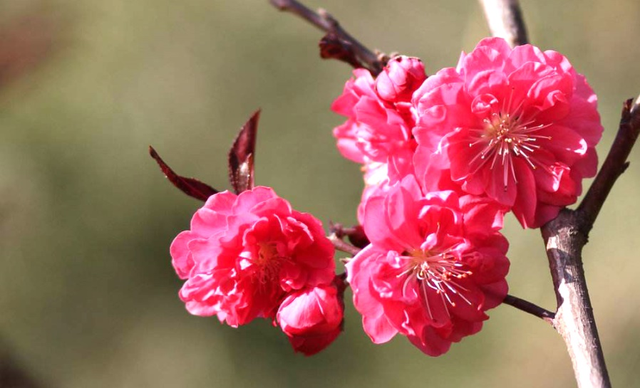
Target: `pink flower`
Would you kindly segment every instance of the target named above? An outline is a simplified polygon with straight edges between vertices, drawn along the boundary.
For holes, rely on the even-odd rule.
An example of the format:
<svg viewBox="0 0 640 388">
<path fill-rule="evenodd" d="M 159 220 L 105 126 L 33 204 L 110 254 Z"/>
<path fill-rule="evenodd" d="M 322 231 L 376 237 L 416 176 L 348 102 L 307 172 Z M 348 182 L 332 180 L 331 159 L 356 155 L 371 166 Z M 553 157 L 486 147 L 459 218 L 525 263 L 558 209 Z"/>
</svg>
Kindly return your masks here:
<svg viewBox="0 0 640 388">
<path fill-rule="evenodd" d="M 180 233 L 173 242 L 170 249 L 175 269 L 180 278 L 187 279 L 179 294 L 189 312 L 195 315 L 207 316 L 216 315 L 220 321 L 234 327 L 245 324 L 258 317 L 274 319 L 281 302 L 290 294 L 304 289 L 331 284 L 334 277 L 334 249 L 331 243 L 325 236 L 321 223 L 310 215 L 293 210 L 287 201 L 277 196 L 271 188 L 257 187 L 237 195 L 225 191 L 211 196 L 202 208 L 195 213 L 191 222 L 191 229 Z"/>
<path fill-rule="evenodd" d="M 413 91 L 417 89 L 426 77 L 423 66 L 418 58 L 397 57 L 393 59 L 375 81 L 367 70 L 361 69 L 353 70 L 355 78 L 346 82 L 343 93 L 332 105 L 332 111 L 349 118 L 344 124 L 334 129 L 334 135 L 338 140 L 338 147 L 343 156 L 358 163 L 363 163 L 366 185 L 376 185 L 386 182 L 394 183 L 413 171 L 412 159 L 416 144 L 411 131 L 415 123 L 411 110 L 410 98 Z"/>
<path fill-rule="evenodd" d="M 343 299 L 344 283 L 340 278 L 331 285 L 304 289 L 290 294 L 282 303 L 277 314 L 277 322 L 288 337 L 295 351 L 300 352 L 308 356 L 315 354 L 324 349 L 335 340 L 342 330 L 344 307 Z"/>
<path fill-rule="evenodd" d="M 542 51 L 529 44 L 511 49 L 504 40 L 497 38 L 483 39 L 470 54 L 461 56 L 457 68 L 446 68 L 429 78 L 415 94 L 413 102 L 418 116 L 418 126 L 413 130 L 419 145 L 414 159 L 416 172 L 422 184 L 429 190 L 438 189 L 439 172 L 444 172 L 466 192 L 475 195 L 485 194 L 494 200 L 510 208 L 524 227 L 537 227 L 554 218 L 562 207 L 573 204 L 581 192 L 581 179 L 596 175 L 597 157 L 595 149 L 603 130 L 597 110 L 597 98 L 583 76 L 577 73 L 565 57 L 554 51 Z"/>
<path fill-rule="evenodd" d="M 411 101 L 413 92 L 419 88 L 426 78 L 424 66 L 418 58 L 402 56 L 398 56 L 391 59 L 388 64 L 375 80 L 375 88 L 377 93 L 380 98 L 388 102 L 400 105 Z M 405 106 L 410 109 L 410 104 Z"/>
<path fill-rule="evenodd" d="M 376 344 L 387 342 L 398 333 L 407 336 L 411 343 L 428 355 L 435 356 L 445 353 L 452 343 L 479 331 L 487 318 L 485 311 L 501 303 L 507 292 L 506 274 L 510 265 L 505 255 L 509 244 L 498 231 L 502 226 L 502 212 L 494 201 L 470 195 L 459 197 L 452 191 L 435 192 L 424 195 L 414 177 L 408 176 L 383 196 L 372 196 L 366 202 L 364 214 L 364 228 L 371 244 L 360 252 L 347 264 L 348 280 L 353 290 L 355 307 L 362 314 L 364 330 Z"/>
</svg>

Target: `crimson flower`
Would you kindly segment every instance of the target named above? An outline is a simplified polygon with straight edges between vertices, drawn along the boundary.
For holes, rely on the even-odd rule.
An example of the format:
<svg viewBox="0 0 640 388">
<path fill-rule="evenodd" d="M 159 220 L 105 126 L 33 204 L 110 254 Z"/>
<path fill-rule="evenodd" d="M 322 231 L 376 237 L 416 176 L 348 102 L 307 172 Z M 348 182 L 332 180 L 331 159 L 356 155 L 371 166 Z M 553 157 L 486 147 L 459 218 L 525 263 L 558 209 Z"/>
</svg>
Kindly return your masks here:
<svg viewBox="0 0 640 388">
<path fill-rule="evenodd" d="M 334 283 L 328 286 L 321 286 L 305 289 L 292 293 L 282 302 L 277 314 L 277 321 L 284 333 L 288 336 L 289 340 L 295 351 L 300 352 L 308 356 L 315 354 L 324 349 L 335 340 L 342 331 L 344 312 L 343 294 L 345 286 L 343 279 L 336 277 Z"/>
<path fill-rule="evenodd" d="M 293 210 L 287 201 L 277 196 L 272 189 L 265 187 L 255 187 L 238 195 L 225 191 L 211 196 L 192 218 L 190 230 L 182 232 L 175 238 L 170 249 L 174 267 L 179 277 L 186 280 L 179 294 L 189 312 L 195 315 L 206 316 L 216 315 L 220 321 L 234 327 L 245 324 L 256 318 L 275 319 L 278 309 L 287 296 L 304 289 L 331 285 L 335 275 L 334 249 L 331 243 L 325 236 L 321 223 L 311 215 Z"/>
<path fill-rule="evenodd" d="M 400 56 L 392 59 L 382 72 L 375 80 L 367 70 L 357 68 L 353 73 L 355 78 L 347 81 L 342 95 L 336 99 L 332 105 L 332 111 L 349 118 L 344 124 L 334 129 L 334 135 L 338 140 L 338 147 L 343 156 L 363 165 L 366 185 L 378 185 L 384 183 L 394 183 L 413 171 L 412 159 L 416 144 L 411 131 L 415 123 L 410 104 L 412 93 L 419 87 L 426 77 L 423 65 L 419 59 Z"/>
<path fill-rule="evenodd" d="M 524 45 L 511 49 L 505 41 L 499 38 L 489 38 L 481 41 L 469 55 L 463 53 L 456 68 L 445 68 L 429 78 L 414 95 L 413 102 L 419 119 L 414 133 L 418 146 L 414 160 L 417 176 L 427 190 L 438 190 L 439 173 L 450 174 L 450 180 L 457 183 L 464 192 L 476 195 L 486 195 L 511 209 L 523 227 L 538 227 L 555 217 L 561 208 L 574 203 L 581 192 L 581 179 L 595 175 L 597 166 L 596 146 L 603 130 L 597 110 L 597 98 L 584 76 L 577 73 L 565 57 L 554 51 L 540 51 L 536 46 Z"/>
<path fill-rule="evenodd" d="M 437 356 L 447 352 L 452 342 L 458 342 L 465 336 L 478 332 L 487 316 L 485 311 L 501 303 L 507 292 L 506 275 L 510 264 L 505 256 L 509 243 L 498 231 L 502 226 L 502 211 L 496 203 L 487 199 L 468 195 L 460 197 L 452 191 L 433 192 L 424 195 L 414 177 L 407 176 L 384 195 L 370 197 L 365 204 L 363 228 L 371 244 L 361 251 L 347 264 L 348 280 L 353 290 L 355 307 L 362 314 L 364 330 L 376 344 L 387 342 L 398 333 L 407 336 L 411 343 L 428 355 Z"/>
</svg>

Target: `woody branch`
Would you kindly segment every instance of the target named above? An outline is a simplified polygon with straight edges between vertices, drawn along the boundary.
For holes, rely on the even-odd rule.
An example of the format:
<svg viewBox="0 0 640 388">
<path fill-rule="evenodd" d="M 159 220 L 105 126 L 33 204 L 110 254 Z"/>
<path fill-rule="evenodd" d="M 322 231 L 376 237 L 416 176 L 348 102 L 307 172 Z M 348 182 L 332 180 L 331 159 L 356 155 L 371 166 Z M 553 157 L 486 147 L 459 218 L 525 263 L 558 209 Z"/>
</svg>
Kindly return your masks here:
<svg viewBox="0 0 640 388">
<path fill-rule="evenodd" d="M 640 132 L 640 97 L 634 105 L 631 99 L 624 103 L 618 133 L 603 165 L 587 194 L 577 210 L 564 209 L 556 219 L 544 225 L 541 229 L 545 244 L 558 305 L 556 313 L 552 323 L 564 340 L 571 358 L 578 387 L 611 387 L 587 286 L 582 261 L 582 250 L 588 239 L 588 235 L 608 195 L 617 179 L 628 167 L 627 159 Z M 514 45 L 527 43 L 526 31 L 519 5 L 517 0 L 481 0 L 491 30 L 494 35 L 503 37 Z"/>
<path fill-rule="evenodd" d="M 640 132 L 640 107 L 629 99 L 624 106 L 618 134 L 602 168 L 582 203 L 576 211 L 564 209 L 557 218 L 540 228 L 545 242 L 558 305 L 555 314 L 531 303 L 510 295 L 505 298 L 505 303 L 550 322 L 562 336 L 567 346 L 579 387 L 611 387 L 588 293 L 582 263 L 582 250 L 587 241 L 588 235 L 606 198 L 617 179 L 628 166 L 627 158 Z M 360 67 L 368 68 L 374 75 L 378 74 L 384 65 L 384 60 L 365 47 L 340 27 L 339 23 L 325 11 L 314 12 L 294 0 L 270 0 L 272 4 L 281 10 L 292 12 L 324 31 L 336 35 L 357 53 L 356 58 L 361 61 Z M 505 38 L 512 46 L 528 43 L 527 33 L 518 0 L 480 0 L 483 7 L 493 35 Z M 332 234 L 332 240 L 336 248 L 354 255 L 359 249 L 347 243 L 338 236 Z M 342 59 L 357 67 L 351 61 Z"/>
<path fill-rule="evenodd" d="M 376 55 L 344 30 L 337 21 L 327 11 L 320 9 L 317 13 L 295 0 L 270 0 L 271 4 L 280 10 L 292 13 L 327 33 L 335 34 L 357 52 L 357 56 L 364 62 L 357 65 L 351 60 L 340 59 L 351 64 L 355 67 L 361 67 L 369 69 L 373 75 L 378 75 L 386 63 L 385 56 L 381 55 Z M 523 43 L 527 41 L 526 32 L 517 1 L 509 1 L 509 6 L 500 7 L 497 1 L 486 1 L 488 14 L 498 9 L 503 15 L 502 20 L 508 20 L 512 17 L 515 18 L 510 29 L 503 29 L 510 34 L 510 41 Z M 506 296 L 504 303 L 541 319 L 552 324 L 554 313 L 521 298 L 510 295 Z M 332 226 L 332 232 L 328 237 L 336 249 L 354 256 L 359 252 L 359 248 L 342 240 L 346 235 L 341 225 L 337 224 Z"/>
<path fill-rule="evenodd" d="M 332 49 L 340 52 L 336 54 L 326 54 L 329 56 L 324 56 L 325 52 L 322 52 L 324 58 L 333 58 L 342 60 L 349 63 L 355 67 L 360 67 L 368 69 L 374 76 L 380 73 L 385 65 L 388 58 L 383 54 L 374 52 L 366 47 L 342 28 L 339 22 L 324 9 L 320 9 L 316 12 L 308 8 L 296 0 L 270 0 L 270 3 L 281 11 L 286 11 L 295 14 L 326 33 L 325 39 L 331 40 Z"/>
</svg>

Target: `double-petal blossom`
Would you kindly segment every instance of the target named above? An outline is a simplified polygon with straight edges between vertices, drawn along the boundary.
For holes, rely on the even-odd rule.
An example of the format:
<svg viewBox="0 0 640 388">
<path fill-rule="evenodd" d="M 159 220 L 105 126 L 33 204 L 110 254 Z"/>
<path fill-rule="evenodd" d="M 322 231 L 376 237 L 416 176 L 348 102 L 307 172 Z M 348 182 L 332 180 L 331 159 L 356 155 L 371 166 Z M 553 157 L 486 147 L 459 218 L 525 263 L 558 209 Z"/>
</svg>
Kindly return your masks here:
<svg viewBox="0 0 640 388">
<path fill-rule="evenodd" d="M 335 128 L 334 132 L 340 152 L 347 158 L 363 165 L 366 185 L 392 184 L 412 172 L 412 158 L 416 145 L 412 132 L 415 122 L 410 103 L 412 94 L 426 78 L 422 62 L 416 58 L 399 56 L 392 59 L 375 81 L 370 72 L 361 68 L 353 71 L 354 78 L 347 81 L 342 95 L 334 101 L 331 108 L 335 112 L 348 118 L 344 124 Z"/>
<path fill-rule="evenodd" d="M 505 255 L 509 244 L 498 231 L 502 226 L 502 211 L 493 200 L 468 195 L 461 197 L 451 191 L 432 192 L 424 195 L 413 176 L 407 176 L 384 195 L 370 197 L 365 204 L 363 226 L 371 244 L 360 252 L 347 264 L 348 280 L 353 290 L 355 307 L 362 314 L 364 330 L 376 344 L 386 342 L 399 333 L 408 337 L 411 343 L 428 355 L 436 356 L 445 353 L 452 343 L 477 332 L 488 317 L 485 311 L 501 303 L 507 292 L 506 274 L 510 265 Z"/>
<path fill-rule="evenodd" d="M 245 324 L 256 318 L 274 319 L 281 304 L 286 297 L 303 289 L 331 285 L 335 276 L 334 249 L 331 243 L 325 236 L 321 223 L 311 215 L 293 210 L 287 201 L 277 196 L 271 188 L 257 187 L 237 195 L 226 191 L 211 196 L 192 218 L 190 230 L 182 232 L 175 238 L 170 249 L 174 267 L 180 278 L 186 280 L 179 294 L 189 312 L 195 315 L 206 316 L 216 315 L 220 321 L 234 327 Z"/>
<path fill-rule="evenodd" d="M 540 51 L 536 46 L 524 45 L 511 49 L 505 41 L 499 38 L 489 38 L 481 41 L 469 55 L 463 54 L 456 68 L 445 68 L 427 79 L 413 97 L 413 103 L 418 119 L 414 134 L 419 145 L 414 158 L 416 172 L 422 185 L 429 190 L 438 190 L 441 174 L 447 175 L 447 181 L 456 182 L 464 192 L 475 195 L 486 195 L 512 210 L 523 227 L 538 227 L 555 217 L 561 208 L 574 203 L 581 192 L 581 179 L 596 175 L 597 157 L 594 147 L 600 139 L 603 130 L 597 110 L 597 98 L 584 76 L 577 73 L 565 57 L 554 51 Z"/>
</svg>

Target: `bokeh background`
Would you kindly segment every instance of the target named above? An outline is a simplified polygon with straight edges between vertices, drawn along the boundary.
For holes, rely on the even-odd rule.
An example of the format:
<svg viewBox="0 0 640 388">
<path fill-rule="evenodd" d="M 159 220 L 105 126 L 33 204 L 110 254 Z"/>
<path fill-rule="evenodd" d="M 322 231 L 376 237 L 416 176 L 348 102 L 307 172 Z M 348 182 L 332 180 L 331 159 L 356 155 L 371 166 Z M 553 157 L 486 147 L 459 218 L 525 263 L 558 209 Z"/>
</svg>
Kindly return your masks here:
<svg viewBox="0 0 640 388">
<path fill-rule="evenodd" d="M 181 283 L 172 270 L 168 248 L 173 237 L 186 227 L 200 203 L 181 194 L 166 181 L 146 151 L 150 144 L 181 174 L 198 177 L 220 189 L 227 188 L 226 152 L 238 129 L 256 108 L 263 108 L 257 147 L 257 184 L 272 186 L 296 208 L 323 219 L 353 224 L 362 183 L 358 166 L 339 157 L 330 130 L 343 120 L 328 109 L 351 72 L 343 63 L 318 59 L 317 43 L 322 33 L 289 14 L 280 13 L 263 0 L 108 0 L 0 0 L 0 350 L 42 387 L 307 387 L 569 387 L 574 385 L 570 362 L 560 337 L 545 323 L 505 305 L 495 309 L 482 332 L 459 343 L 441 358 L 426 357 L 401 337 L 381 346 L 371 344 L 348 297 L 345 333 L 327 350 L 310 359 L 293 353 L 284 335 L 264 320 L 236 330 L 219 324 L 217 319 L 190 316 L 176 295 Z M 616 130 L 622 100 L 640 94 L 639 2 L 635 0 L 522 1 L 531 41 L 544 49 L 555 49 L 565 54 L 598 92 L 605 133 L 597 151 L 604 157 Z M 585 265 L 599 329 L 614 387 L 640 387 L 640 319 L 638 235 L 640 231 L 640 150 L 634 150 L 631 167 L 619 180 L 593 231 L 585 251 Z M 367 46 L 422 57 L 429 73 L 456 63 L 460 50 L 470 51 L 488 31 L 477 1 L 447 0 L 309 0 L 307 5 L 326 8 Z M 552 309 L 556 303 L 539 232 L 525 231 L 509 216 L 506 233 L 511 242 L 510 292 Z"/>
</svg>

